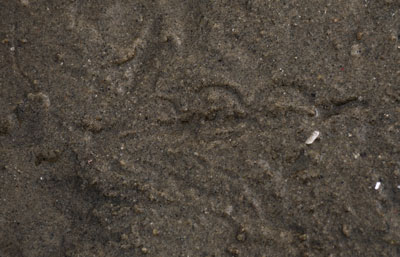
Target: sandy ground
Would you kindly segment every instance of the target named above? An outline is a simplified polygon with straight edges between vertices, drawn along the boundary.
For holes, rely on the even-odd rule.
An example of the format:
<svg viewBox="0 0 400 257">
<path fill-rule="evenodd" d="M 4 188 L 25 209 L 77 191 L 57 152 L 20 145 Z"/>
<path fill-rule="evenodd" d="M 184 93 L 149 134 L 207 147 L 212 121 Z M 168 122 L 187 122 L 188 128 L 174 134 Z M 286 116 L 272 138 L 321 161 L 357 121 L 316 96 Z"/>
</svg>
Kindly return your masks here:
<svg viewBox="0 0 400 257">
<path fill-rule="evenodd" d="M 284 0 L 280 1 L 256 0 L 186 0 L 94 0 L 88 1 L 0 0 L 0 257 L 30 257 L 219 256 L 352 256 L 400 256 L 400 2 L 396 0 Z M 317 138 L 306 143 L 315 130 L 320 132 Z"/>
</svg>

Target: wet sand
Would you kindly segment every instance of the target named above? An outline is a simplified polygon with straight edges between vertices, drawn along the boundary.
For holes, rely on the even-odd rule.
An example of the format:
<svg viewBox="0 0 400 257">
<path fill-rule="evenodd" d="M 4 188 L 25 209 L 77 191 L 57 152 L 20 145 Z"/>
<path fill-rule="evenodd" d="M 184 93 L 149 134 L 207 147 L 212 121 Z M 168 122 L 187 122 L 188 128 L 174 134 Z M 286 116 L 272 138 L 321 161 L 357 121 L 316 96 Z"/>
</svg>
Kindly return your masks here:
<svg viewBox="0 0 400 257">
<path fill-rule="evenodd" d="M 90 1 L 0 0 L 0 257 L 167 256 L 330 256 L 400 256 L 400 3 L 394 0 L 310 1 L 236 1 L 96 0 Z"/>
</svg>

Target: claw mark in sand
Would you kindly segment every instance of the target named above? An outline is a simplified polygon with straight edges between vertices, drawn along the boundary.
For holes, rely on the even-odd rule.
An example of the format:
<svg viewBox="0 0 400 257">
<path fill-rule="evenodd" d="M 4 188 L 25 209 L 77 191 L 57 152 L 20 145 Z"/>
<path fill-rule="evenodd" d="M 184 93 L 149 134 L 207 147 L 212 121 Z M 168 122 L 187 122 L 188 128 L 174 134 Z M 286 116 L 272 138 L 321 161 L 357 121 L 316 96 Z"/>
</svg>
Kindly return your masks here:
<svg viewBox="0 0 400 257">
<path fill-rule="evenodd" d="M 113 63 L 119 66 L 124 64 L 134 59 L 137 55 L 137 51 L 139 47 L 144 48 L 145 48 L 146 44 L 147 43 L 145 39 L 146 39 L 150 29 L 150 24 L 151 26 L 152 22 L 149 22 L 142 30 L 140 33 L 139 37 L 135 39 L 133 43 L 127 48 L 118 51 L 120 56 L 115 60 L 114 59 Z"/>
</svg>

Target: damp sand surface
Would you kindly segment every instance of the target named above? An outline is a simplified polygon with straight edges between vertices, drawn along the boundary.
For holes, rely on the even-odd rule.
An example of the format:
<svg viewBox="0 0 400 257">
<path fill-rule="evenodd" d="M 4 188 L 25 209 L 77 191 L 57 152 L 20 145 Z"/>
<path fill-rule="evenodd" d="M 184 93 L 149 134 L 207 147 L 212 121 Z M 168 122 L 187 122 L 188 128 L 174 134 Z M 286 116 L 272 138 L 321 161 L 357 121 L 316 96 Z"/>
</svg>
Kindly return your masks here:
<svg viewBox="0 0 400 257">
<path fill-rule="evenodd" d="M 345 256 L 400 256 L 400 3 L 392 0 L 284 1 L 200 1 L 96 0 L 88 1 L 0 0 L 0 257 L 28 257 L 229 256 L 324 256 L 328 257 Z"/>
</svg>

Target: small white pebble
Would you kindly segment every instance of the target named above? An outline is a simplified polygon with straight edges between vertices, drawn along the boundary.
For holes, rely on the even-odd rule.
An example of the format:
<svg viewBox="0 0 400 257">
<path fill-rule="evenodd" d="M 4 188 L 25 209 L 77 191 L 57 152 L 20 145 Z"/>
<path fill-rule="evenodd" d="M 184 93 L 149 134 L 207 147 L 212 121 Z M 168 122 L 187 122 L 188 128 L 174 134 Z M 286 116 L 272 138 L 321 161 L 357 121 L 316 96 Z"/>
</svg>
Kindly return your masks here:
<svg viewBox="0 0 400 257">
<path fill-rule="evenodd" d="M 378 181 L 375 186 L 375 190 L 378 190 L 380 188 L 381 184 L 382 183 Z"/>
<path fill-rule="evenodd" d="M 40 176 L 40 180 L 43 180 L 45 178 L 41 177 Z"/>
<path fill-rule="evenodd" d="M 14 47 L 10 47 L 10 51 L 13 51 L 11 52 L 15 51 L 15 47 L 13 46 Z"/>
<path fill-rule="evenodd" d="M 305 143 L 309 145 L 310 144 L 311 144 L 319 137 L 320 133 L 319 131 L 314 131 L 311 135 L 306 141 Z"/>
<path fill-rule="evenodd" d="M 400 185 L 399 185 L 397 187 L 400 191 Z"/>
<path fill-rule="evenodd" d="M 315 117 L 319 117 L 319 112 L 317 108 L 315 108 Z"/>
</svg>

